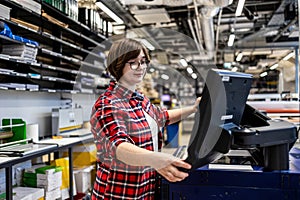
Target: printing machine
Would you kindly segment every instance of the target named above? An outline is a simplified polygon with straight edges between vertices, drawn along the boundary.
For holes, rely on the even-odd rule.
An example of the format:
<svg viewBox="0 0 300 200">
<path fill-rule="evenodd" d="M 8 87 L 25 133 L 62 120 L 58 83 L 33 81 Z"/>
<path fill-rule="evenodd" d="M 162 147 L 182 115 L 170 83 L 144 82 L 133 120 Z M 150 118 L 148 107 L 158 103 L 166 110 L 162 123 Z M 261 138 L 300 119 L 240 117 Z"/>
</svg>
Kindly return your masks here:
<svg viewBox="0 0 300 200">
<path fill-rule="evenodd" d="M 247 97 L 249 93 L 252 77 L 247 74 L 217 70 L 210 70 L 208 73 L 199 108 L 195 116 L 195 121 L 187 152 L 187 158 L 184 160 L 192 165 L 192 170 L 183 170 L 189 173 L 189 176 L 181 182 L 171 183 L 161 178 L 160 199 L 170 199 L 174 200 L 179 199 L 195 200 L 202 199 L 231 199 L 241 199 L 245 200 L 250 199 L 286 199 L 293 200 L 300 199 L 300 154 L 300 148 L 293 147 L 298 137 L 298 131 L 295 125 L 289 122 L 278 119 L 271 119 L 261 112 L 246 104 Z M 234 151 L 248 152 L 240 156 L 232 156 Z"/>
<path fill-rule="evenodd" d="M 90 130 L 88 130 L 84 128 L 83 114 L 83 109 L 81 108 L 53 108 L 52 111 L 52 136 L 71 137 L 79 137 L 86 136 L 91 134 Z"/>
</svg>

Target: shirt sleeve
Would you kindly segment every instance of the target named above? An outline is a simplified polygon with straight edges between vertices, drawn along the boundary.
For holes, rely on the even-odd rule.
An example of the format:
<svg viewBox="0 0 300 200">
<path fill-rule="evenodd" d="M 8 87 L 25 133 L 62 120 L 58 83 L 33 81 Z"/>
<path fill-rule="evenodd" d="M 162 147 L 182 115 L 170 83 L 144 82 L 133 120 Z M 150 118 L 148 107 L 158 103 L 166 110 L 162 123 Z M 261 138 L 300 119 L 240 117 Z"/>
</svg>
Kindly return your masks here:
<svg viewBox="0 0 300 200">
<path fill-rule="evenodd" d="M 93 114 L 91 118 L 91 125 L 92 131 L 98 143 L 100 142 L 100 145 L 105 145 L 105 150 L 111 153 L 111 156 L 114 157 L 116 156 L 116 147 L 120 144 L 124 142 L 128 142 L 134 144 L 134 141 L 130 137 L 127 132 L 125 120 L 126 120 L 126 115 L 123 111 L 119 110 L 109 102 L 106 103 L 95 105 Z"/>
</svg>

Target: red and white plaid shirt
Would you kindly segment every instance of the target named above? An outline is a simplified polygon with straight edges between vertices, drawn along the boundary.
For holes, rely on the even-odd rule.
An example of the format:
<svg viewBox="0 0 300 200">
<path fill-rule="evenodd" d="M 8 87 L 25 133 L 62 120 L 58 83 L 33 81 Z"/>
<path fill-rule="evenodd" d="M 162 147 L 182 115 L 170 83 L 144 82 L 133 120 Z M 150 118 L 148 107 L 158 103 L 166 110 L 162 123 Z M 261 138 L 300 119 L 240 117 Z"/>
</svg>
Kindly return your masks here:
<svg viewBox="0 0 300 200">
<path fill-rule="evenodd" d="M 123 142 L 128 142 L 134 144 L 139 147 L 152 151 L 154 150 L 151 130 L 143 112 L 143 110 L 149 114 L 157 123 L 159 127 L 163 127 L 169 123 L 169 117 L 167 111 L 160 108 L 152 104 L 149 99 L 136 92 L 129 90 L 111 80 L 109 88 L 97 99 L 92 110 L 91 121 L 91 130 L 94 136 L 95 142 L 97 149 L 97 167 L 96 180 L 93 188 L 92 199 L 141 199 L 145 200 L 150 199 L 154 199 L 155 195 L 155 189 L 157 172 L 152 168 L 148 166 L 139 167 L 128 165 L 116 159 L 116 147 Z M 158 137 L 158 145 L 160 150 L 162 144 L 162 134 L 159 130 Z"/>
</svg>

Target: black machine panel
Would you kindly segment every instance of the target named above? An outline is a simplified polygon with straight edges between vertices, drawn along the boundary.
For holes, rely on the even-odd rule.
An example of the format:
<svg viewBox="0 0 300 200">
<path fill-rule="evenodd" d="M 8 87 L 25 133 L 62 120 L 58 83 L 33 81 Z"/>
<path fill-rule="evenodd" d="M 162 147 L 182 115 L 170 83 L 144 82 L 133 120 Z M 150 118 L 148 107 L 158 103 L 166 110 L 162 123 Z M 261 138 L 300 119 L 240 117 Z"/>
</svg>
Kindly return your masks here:
<svg viewBox="0 0 300 200">
<path fill-rule="evenodd" d="M 252 75 L 243 73 L 212 69 L 208 73 L 199 108 L 195 116 L 195 120 L 188 148 L 188 156 L 186 161 L 192 165 L 192 170 L 201 167 L 214 161 L 220 158 L 231 149 L 251 149 L 251 153 L 258 155 L 261 164 L 268 170 L 288 169 L 288 152 L 291 147 L 297 138 L 297 131 L 295 126 L 288 122 L 277 120 L 273 120 L 246 104 L 252 81 Z M 280 159 L 274 159 L 273 154 L 280 155 Z M 253 148 L 260 152 L 257 153 Z"/>
</svg>

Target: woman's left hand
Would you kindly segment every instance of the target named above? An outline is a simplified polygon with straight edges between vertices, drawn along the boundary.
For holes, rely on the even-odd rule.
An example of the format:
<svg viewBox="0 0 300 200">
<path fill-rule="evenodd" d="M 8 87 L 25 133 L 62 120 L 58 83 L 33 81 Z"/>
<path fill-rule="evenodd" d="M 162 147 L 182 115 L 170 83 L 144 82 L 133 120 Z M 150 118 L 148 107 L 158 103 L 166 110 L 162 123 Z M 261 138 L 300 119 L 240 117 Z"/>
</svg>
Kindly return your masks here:
<svg viewBox="0 0 300 200">
<path fill-rule="evenodd" d="M 200 103 L 201 97 L 198 97 L 195 102 L 193 107 L 194 111 L 194 113 L 196 113 L 198 109 L 199 103 Z"/>
<path fill-rule="evenodd" d="M 160 168 L 156 168 L 157 172 L 161 175 L 167 180 L 171 182 L 175 182 L 184 180 L 188 175 L 188 173 L 180 170 L 180 169 L 184 169 L 188 170 L 191 169 L 191 165 L 187 163 L 182 160 L 173 157 L 171 163 L 169 159 L 167 159 L 170 163 Z"/>
</svg>

